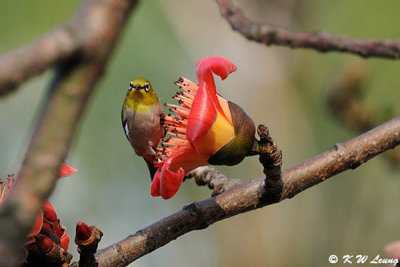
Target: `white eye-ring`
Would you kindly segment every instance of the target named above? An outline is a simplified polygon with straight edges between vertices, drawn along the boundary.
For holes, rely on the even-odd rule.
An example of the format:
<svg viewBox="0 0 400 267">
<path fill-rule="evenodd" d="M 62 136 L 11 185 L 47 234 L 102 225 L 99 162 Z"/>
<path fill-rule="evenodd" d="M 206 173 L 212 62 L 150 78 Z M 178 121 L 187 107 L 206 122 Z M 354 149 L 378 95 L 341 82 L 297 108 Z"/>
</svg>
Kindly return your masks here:
<svg viewBox="0 0 400 267">
<path fill-rule="evenodd" d="M 131 80 L 129 87 L 129 90 L 132 90 L 133 88 L 133 84 Z"/>
<path fill-rule="evenodd" d="M 144 86 L 145 91 L 148 92 L 149 90 L 149 83 L 146 83 Z"/>
</svg>

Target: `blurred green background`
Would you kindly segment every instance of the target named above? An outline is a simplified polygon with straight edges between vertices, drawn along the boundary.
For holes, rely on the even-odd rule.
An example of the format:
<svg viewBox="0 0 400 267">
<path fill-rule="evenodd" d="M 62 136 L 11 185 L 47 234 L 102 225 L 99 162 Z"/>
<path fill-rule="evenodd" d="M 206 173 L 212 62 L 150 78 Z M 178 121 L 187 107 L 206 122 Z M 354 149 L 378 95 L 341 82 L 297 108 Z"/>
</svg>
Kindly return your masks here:
<svg viewBox="0 0 400 267">
<path fill-rule="evenodd" d="M 214 1 L 147 0 L 141 2 L 133 14 L 103 78 L 85 114 L 66 162 L 80 169 L 78 173 L 59 182 L 51 200 L 73 240 L 75 224 L 79 220 L 99 226 L 105 233 L 100 246 L 104 247 L 180 209 L 184 205 L 209 197 L 211 191 L 186 181 L 175 197 L 168 201 L 151 197 L 147 168 L 142 159 L 135 156 L 122 131 L 120 119 L 120 108 L 131 77 L 144 76 L 150 79 L 163 102 L 170 101 L 177 88 L 171 83 L 182 75 L 195 81 L 195 62 L 202 57 L 213 55 L 226 57 L 238 66 L 238 70 L 225 81 L 217 81 L 218 91 L 225 97 L 243 107 L 256 123 L 266 123 L 284 155 L 284 169 L 331 148 L 334 143 L 347 140 L 359 134 L 334 117 L 326 102 L 332 83 L 339 79 L 349 62 L 366 71 L 362 100 L 365 105 L 375 107 L 380 120 L 387 118 L 398 105 L 400 94 L 399 61 L 376 59 L 361 60 L 354 56 L 337 53 L 322 54 L 309 50 L 292 50 L 288 48 L 267 47 L 247 40 L 232 30 L 221 16 Z M 398 223 L 400 216 L 398 201 L 400 197 L 400 170 L 380 156 L 353 171 L 348 171 L 289 200 L 217 223 L 206 230 L 191 232 L 135 262 L 134 266 L 326 266 L 330 254 L 341 256 L 349 254 L 383 255 L 383 247 L 389 242 L 400 238 Z M 255 20 L 298 30 L 322 30 L 356 37 L 400 39 L 399 15 L 400 2 L 395 0 L 338 0 L 334 1 L 288 0 L 245 1 L 236 1 L 247 15 Z M 0 100 L 0 176 L 18 171 L 52 73 L 50 71 L 24 84 L 16 93 Z M 62 1 L 38 0 L 34 1 L 2 0 L 0 4 L 0 53 L 30 42 L 63 22 L 71 16 L 79 4 L 78 0 Z M 261 176 L 263 171 L 256 157 L 246 159 L 239 166 L 217 168 L 230 177 L 250 179 Z M 76 245 L 71 240 L 70 251 L 77 261 Z"/>
</svg>

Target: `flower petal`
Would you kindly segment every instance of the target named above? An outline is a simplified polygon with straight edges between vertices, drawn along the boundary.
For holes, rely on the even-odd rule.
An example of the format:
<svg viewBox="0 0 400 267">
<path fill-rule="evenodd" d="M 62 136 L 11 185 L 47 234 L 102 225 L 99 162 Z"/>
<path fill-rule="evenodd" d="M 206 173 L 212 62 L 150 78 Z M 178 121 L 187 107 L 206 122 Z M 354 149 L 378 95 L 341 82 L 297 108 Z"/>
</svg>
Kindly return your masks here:
<svg viewBox="0 0 400 267">
<path fill-rule="evenodd" d="M 34 236 L 38 235 L 43 225 L 43 212 L 41 209 L 39 213 L 37 216 L 34 224 L 32 228 L 30 234 L 29 232 L 29 236 Z"/>
<path fill-rule="evenodd" d="M 160 192 L 163 199 L 168 199 L 175 195 L 177 191 L 178 191 L 183 179 L 185 173 L 183 169 L 184 168 L 179 168 L 177 172 L 170 171 L 169 168 L 170 163 L 168 161 L 171 161 L 169 160 L 164 163 L 162 173 L 160 179 Z"/>
<path fill-rule="evenodd" d="M 70 240 L 68 233 L 64 230 L 63 234 L 60 238 L 60 243 L 61 247 L 65 250 L 63 251 L 68 251 L 69 244 Z"/>
<path fill-rule="evenodd" d="M 157 170 L 154 176 L 151 186 L 151 196 L 156 197 L 161 196 L 160 187 L 160 179 L 162 166 L 160 166 Z"/>
<path fill-rule="evenodd" d="M 198 167 L 206 165 L 208 165 L 207 161 L 208 157 L 207 157 L 200 155 L 195 151 L 191 148 L 182 148 L 175 153 L 171 155 L 171 163 L 169 166 L 169 170 L 176 172 L 179 168 L 183 169 L 185 173 L 187 173 L 193 170 Z"/>
<path fill-rule="evenodd" d="M 208 88 L 215 103 L 217 110 L 224 114 L 216 95 L 216 88 L 214 80 L 213 73 L 221 77 L 222 80 L 226 79 L 229 74 L 233 72 L 237 69 L 236 65 L 224 58 L 220 57 L 206 57 L 206 58 L 199 60 L 196 65 L 196 72 L 199 85 L 200 85 L 204 82 L 207 84 Z"/>
<path fill-rule="evenodd" d="M 72 166 L 66 164 L 62 164 L 60 168 L 59 174 L 58 178 L 62 178 L 73 174 L 78 171 L 77 170 L 77 169 Z"/>
<path fill-rule="evenodd" d="M 55 243 L 48 237 L 44 235 L 40 234 L 35 237 L 37 246 L 42 254 L 45 254 L 51 250 L 55 245 Z"/>
<path fill-rule="evenodd" d="M 42 206 L 42 209 L 44 214 L 44 218 L 51 222 L 55 224 L 57 223 L 57 217 L 56 212 L 54 208 L 51 203 L 47 200 L 45 200 Z"/>
<path fill-rule="evenodd" d="M 228 101 L 221 96 L 217 94 L 217 98 L 219 103 L 220 104 L 223 111 L 223 115 L 224 113 L 227 120 L 228 120 L 231 125 L 233 125 L 232 116 L 229 106 Z"/>
<path fill-rule="evenodd" d="M 180 166 L 178 170 L 176 170 L 170 169 L 172 161 L 173 161 L 174 157 L 179 156 L 182 152 L 181 150 L 174 155 L 172 155 L 166 160 L 161 168 L 160 176 L 159 177 L 160 181 L 159 186 L 160 194 L 163 199 L 168 199 L 175 195 L 179 188 L 182 182 L 182 180 L 184 176 L 184 171 Z"/>
<path fill-rule="evenodd" d="M 235 138 L 235 130 L 231 123 L 219 112 L 216 120 L 208 132 L 196 140 L 191 144 L 194 150 L 199 154 L 207 158 L 208 159 L 214 155 L 218 151 L 232 140 Z"/>
<path fill-rule="evenodd" d="M 192 143 L 202 136 L 206 134 L 211 128 L 213 124 L 217 118 L 217 110 L 213 99 L 205 83 L 202 83 L 199 88 L 197 93 L 193 101 L 192 107 L 189 114 L 187 129 L 186 135 L 188 140 Z"/>
<path fill-rule="evenodd" d="M 206 58 L 199 60 L 196 65 L 196 70 L 198 82 L 200 84 L 203 82 L 207 83 L 208 87 L 212 94 L 216 95 L 216 89 L 212 73 L 214 73 L 219 76 L 220 76 L 222 80 L 226 79 L 229 74 L 233 72 L 237 69 L 236 65 L 224 58 L 220 57 L 206 57 Z"/>
<path fill-rule="evenodd" d="M 186 173 L 200 166 L 208 165 L 207 158 L 197 154 L 192 148 L 185 148 L 179 150 L 170 156 L 164 163 L 162 167 L 159 167 L 152 185 L 152 196 L 159 196 L 161 195 L 163 199 L 168 199 L 175 195 L 179 188 L 182 182 L 182 180 L 185 174 Z"/>
</svg>

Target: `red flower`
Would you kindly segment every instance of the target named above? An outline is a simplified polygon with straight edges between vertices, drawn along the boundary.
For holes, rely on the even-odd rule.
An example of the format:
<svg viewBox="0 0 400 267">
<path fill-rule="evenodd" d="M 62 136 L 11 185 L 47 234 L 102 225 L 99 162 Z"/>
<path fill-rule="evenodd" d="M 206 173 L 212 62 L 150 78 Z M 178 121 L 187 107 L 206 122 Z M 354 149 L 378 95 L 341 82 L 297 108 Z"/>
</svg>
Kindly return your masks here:
<svg viewBox="0 0 400 267">
<path fill-rule="evenodd" d="M 197 62 L 197 73 L 198 85 L 185 78 L 180 78 L 176 83 L 182 90 L 172 97 L 179 101 L 180 105 L 166 104 L 174 114 L 165 117 L 165 124 L 170 136 L 162 141 L 161 147 L 158 151 L 159 167 L 154 177 L 151 188 L 151 196 L 161 196 L 165 199 L 171 198 L 178 190 L 185 174 L 197 167 L 210 164 L 221 165 L 232 165 L 240 163 L 250 150 L 253 143 L 255 131 L 254 123 L 239 106 L 222 98 L 216 91 L 213 73 L 224 79 L 232 72 L 236 70 L 236 66 L 231 62 L 221 57 L 208 57 Z"/>
<path fill-rule="evenodd" d="M 40 235 L 44 235 L 57 244 L 59 244 L 66 252 L 69 244 L 69 237 L 64 226 L 63 226 L 58 218 L 55 210 L 51 203 L 47 199 L 43 204 L 42 208 L 39 213 L 36 219 L 31 231 L 27 237 L 32 237 Z M 0 206 L 4 203 L 15 181 L 13 175 L 9 175 L 6 183 L 3 190 L 1 190 L 1 186 L 3 182 L 0 181 Z M 60 168 L 59 177 L 60 178 L 71 175 L 77 171 L 75 168 L 66 164 L 62 164 Z"/>
</svg>

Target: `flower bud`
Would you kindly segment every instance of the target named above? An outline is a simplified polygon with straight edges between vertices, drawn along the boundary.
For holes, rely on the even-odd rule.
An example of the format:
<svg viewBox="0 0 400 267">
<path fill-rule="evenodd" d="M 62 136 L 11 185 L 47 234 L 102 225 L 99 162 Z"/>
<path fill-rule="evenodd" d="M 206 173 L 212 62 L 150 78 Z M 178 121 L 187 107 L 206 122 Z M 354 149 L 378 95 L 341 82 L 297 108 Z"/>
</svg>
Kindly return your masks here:
<svg viewBox="0 0 400 267">
<path fill-rule="evenodd" d="M 92 231 L 91 227 L 90 227 L 86 224 L 80 221 L 79 221 L 76 226 L 76 235 L 75 239 L 80 241 L 84 241 L 88 240 L 91 236 L 92 235 Z"/>
<path fill-rule="evenodd" d="M 44 235 L 38 235 L 34 238 L 36 239 L 36 243 L 39 249 L 43 254 L 47 254 L 53 248 L 54 244 L 54 243 L 51 239 Z"/>
</svg>

